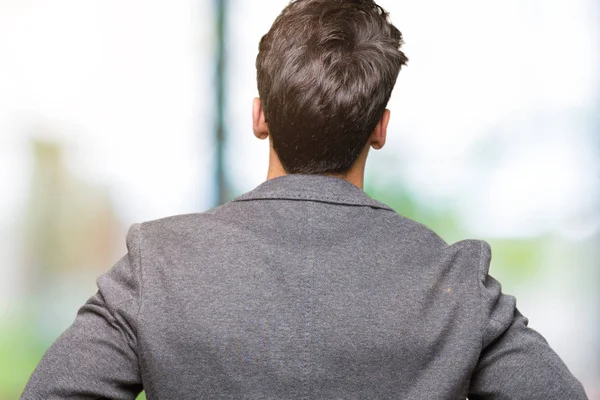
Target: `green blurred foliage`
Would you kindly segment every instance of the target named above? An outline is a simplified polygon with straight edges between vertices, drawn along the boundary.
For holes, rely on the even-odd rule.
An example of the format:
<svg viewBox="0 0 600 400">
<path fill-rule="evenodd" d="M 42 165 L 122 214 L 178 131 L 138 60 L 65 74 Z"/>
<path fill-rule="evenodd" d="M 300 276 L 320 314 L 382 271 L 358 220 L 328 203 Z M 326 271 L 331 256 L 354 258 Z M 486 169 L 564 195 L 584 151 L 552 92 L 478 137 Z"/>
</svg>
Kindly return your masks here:
<svg viewBox="0 0 600 400">
<path fill-rule="evenodd" d="M 0 334 L 0 400 L 11 399 L 17 399 L 23 390 L 26 382 L 29 376 L 33 371 L 39 361 L 45 350 L 45 346 L 38 340 L 32 328 L 32 321 L 23 320 L 23 321 L 8 320 L 3 322 Z"/>
<path fill-rule="evenodd" d="M 515 239 L 511 238 L 505 239 L 489 239 L 488 242 L 492 250 L 492 267 L 499 279 L 503 279 L 508 282 L 531 282 L 542 269 L 543 254 L 548 245 L 543 237 L 542 238 L 524 239 Z"/>
</svg>

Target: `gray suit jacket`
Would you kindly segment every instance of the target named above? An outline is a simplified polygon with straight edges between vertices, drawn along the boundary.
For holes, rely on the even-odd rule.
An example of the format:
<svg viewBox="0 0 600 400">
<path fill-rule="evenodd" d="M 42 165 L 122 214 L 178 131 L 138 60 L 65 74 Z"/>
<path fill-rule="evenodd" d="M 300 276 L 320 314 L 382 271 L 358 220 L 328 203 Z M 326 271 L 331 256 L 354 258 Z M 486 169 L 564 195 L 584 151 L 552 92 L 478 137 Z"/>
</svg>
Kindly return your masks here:
<svg viewBox="0 0 600 400">
<path fill-rule="evenodd" d="M 98 291 L 80 310 L 73 324 L 47 351 L 25 389 L 22 399 L 133 399 L 143 387 L 149 399 L 465 399 L 586 399 L 585 391 L 540 334 L 527 327 L 527 319 L 516 309 L 515 298 L 502 293 L 500 284 L 488 274 L 491 250 L 485 241 L 467 240 L 449 245 L 427 227 L 405 218 L 346 181 L 326 176 L 290 175 L 269 180 L 233 201 L 204 213 L 171 217 L 132 226 L 127 238 L 128 254 L 98 280 Z"/>
</svg>

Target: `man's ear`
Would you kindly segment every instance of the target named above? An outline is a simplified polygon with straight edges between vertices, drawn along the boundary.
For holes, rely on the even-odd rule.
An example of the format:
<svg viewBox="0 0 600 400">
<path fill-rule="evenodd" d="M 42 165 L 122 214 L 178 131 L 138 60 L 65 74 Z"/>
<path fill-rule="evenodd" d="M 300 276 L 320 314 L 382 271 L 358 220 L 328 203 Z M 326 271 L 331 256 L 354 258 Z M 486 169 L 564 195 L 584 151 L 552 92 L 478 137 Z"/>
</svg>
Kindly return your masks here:
<svg viewBox="0 0 600 400">
<path fill-rule="evenodd" d="M 253 131 L 255 136 L 259 139 L 266 139 L 269 135 L 269 131 L 264 112 L 262 106 L 260 98 L 254 98 L 253 103 L 252 113 L 253 123 Z"/>
<path fill-rule="evenodd" d="M 371 135 L 369 142 L 372 148 L 376 150 L 382 149 L 385 144 L 387 133 L 387 129 L 390 117 L 390 110 L 386 109 Z"/>
</svg>

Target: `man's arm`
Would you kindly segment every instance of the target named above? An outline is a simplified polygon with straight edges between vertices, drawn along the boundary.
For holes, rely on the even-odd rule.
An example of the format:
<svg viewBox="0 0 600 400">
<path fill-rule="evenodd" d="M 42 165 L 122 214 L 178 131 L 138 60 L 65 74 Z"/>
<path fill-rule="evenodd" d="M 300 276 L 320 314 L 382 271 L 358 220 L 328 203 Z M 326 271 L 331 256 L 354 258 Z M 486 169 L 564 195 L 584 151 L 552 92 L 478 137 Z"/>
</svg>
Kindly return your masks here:
<svg viewBox="0 0 600 400">
<path fill-rule="evenodd" d="M 121 399 L 135 399 L 142 389 L 137 352 L 136 325 L 140 303 L 140 282 L 139 225 L 135 225 L 130 229 L 127 239 L 128 253 L 108 272 L 98 279 L 98 292 L 81 307 L 72 326 L 62 334 L 46 353 L 32 375 L 20 399 L 96 399 L 100 398 Z"/>
<path fill-rule="evenodd" d="M 517 310 L 515 297 L 502 294 L 500 283 L 488 274 L 491 253 L 488 243 L 481 242 L 481 251 L 479 277 L 484 324 L 482 353 L 472 376 L 468 396 L 470 400 L 483 399 L 508 399 L 573 400 L 588 399 L 580 382 L 573 376 L 560 358 L 550 347 L 545 339 L 536 331 L 527 327 L 528 320 Z"/>
</svg>

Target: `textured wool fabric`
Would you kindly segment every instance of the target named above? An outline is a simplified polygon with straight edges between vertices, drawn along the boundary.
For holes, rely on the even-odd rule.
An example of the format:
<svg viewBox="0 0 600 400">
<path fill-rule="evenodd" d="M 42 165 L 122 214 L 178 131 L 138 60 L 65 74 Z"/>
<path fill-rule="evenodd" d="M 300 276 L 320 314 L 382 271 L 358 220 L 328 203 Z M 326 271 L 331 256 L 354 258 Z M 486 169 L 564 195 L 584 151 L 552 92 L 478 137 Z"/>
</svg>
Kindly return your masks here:
<svg viewBox="0 0 600 400">
<path fill-rule="evenodd" d="M 133 399 L 144 388 L 148 399 L 461 399 L 586 399 L 585 391 L 540 334 L 527 327 L 527 319 L 517 311 L 515 298 L 502 293 L 500 284 L 488 274 L 491 256 L 490 248 L 485 241 L 465 240 L 449 245 L 428 228 L 398 214 L 345 180 L 325 176 L 293 175 L 272 179 L 227 204 L 203 213 L 178 216 L 134 225 L 127 236 L 128 254 L 98 280 L 98 291 L 79 311 L 73 325 L 47 351 L 25 389 L 22 399 Z"/>
</svg>

